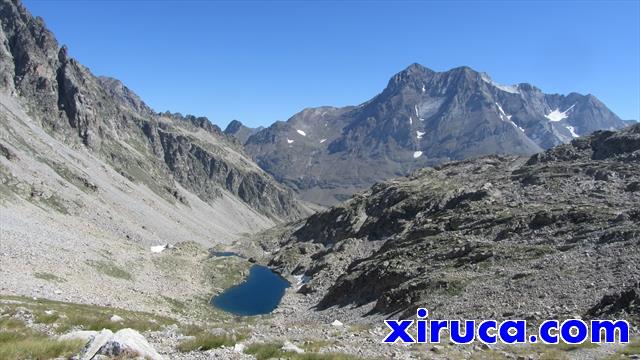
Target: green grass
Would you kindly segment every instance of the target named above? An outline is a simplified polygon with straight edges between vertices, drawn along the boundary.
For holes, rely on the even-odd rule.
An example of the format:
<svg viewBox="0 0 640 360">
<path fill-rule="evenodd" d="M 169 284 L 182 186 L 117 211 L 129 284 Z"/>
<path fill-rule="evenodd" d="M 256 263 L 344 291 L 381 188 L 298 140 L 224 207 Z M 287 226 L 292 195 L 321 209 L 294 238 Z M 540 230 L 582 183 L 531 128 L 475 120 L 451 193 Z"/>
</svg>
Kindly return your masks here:
<svg viewBox="0 0 640 360">
<path fill-rule="evenodd" d="M 198 335 L 193 339 L 187 340 L 183 342 L 178 345 L 178 350 L 182 352 L 199 351 L 204 351 L 225 346 L 229 347 L 235 345 L 238 340 L 229 335 L 216 335 L 206 332 Z"/>
<path fill-rule="evenodd" d="M 300 347 L 303 349 L 307 352 L 317 352 L 321 350 L 323 348 L 336 343 L 336 341 L 320 340 L 312 340 L 308 341 L 304 341 L 306 342 Z"/>
<path fill-rule="evenodd" d="M 0 318 L 0 359 L 49 359 L 61 357 L 68 357 L 78 352 L 82 349 L 84 342 L 78 340 L 68 341 L 60 341 L 50 338 L 45 334 L 29 329 L 22 321 L 6 317 Z"/>
<path fill-rule="evenodd" d="M 161 297 L 170 307 L 172 312 L 174 313 L 181 314 L 185 313 L 188 309 L 187 305 L 184 303 L 178 300 L 161 295 Z"/>
<path fill-rule="evenodd" d="M 89 260 L 85 263 L 98 271 L 108 276 L 115 278 L 127 280 L 132 280 L 133 276 L 128 272 L 115 264 L 115 263 L 108 261 L 99 260 L 97 261 L 93 260 Z"/>
<path fill-rule="evenodd" d="M 265 360 L 269 359 L 282 357 L 284 353 L 281 349 L 283 345 L 282 343 L 257 343 L 249 345 L 244 352 L 247 354 L 253 355 L 258 360 Z"/>
<path fill-rule="evenodd" d="M 66 282 L 66 279 L 57 276 L 51 273 L 43 272 L 36 272 L 35 274 L 34 272 L 34 277 L 44 280 L 52 282 L 56 282 L 60 283 L 62 282 Z"/>
<path fill-rule="evenodd" d="M 0 301 L 0 308 L 3 314 L 12 315 L 20 308 L 25 308 L 33 314 L 36 322 L 44 324 L 56 324 L 55 330 L 61 334 L 73 329 L 94 330 L 108 329 L 115 331 L 125 328 L 131 328 L 142 332 L 152 330 L 159 330 L 168 325 L 177 323 L 172 319 L 144 312 L 137 312 L 92 305 L 75 304 L 42 299 L 34 300 L 30 298 L 11 296 L 1 296 Z M 110 317 L 117 314 L 124 319 L 120 322 L 111 322 Z M 9 303 L 1 303 L 4 299 L 13 301 Z"/>
<path fill-rule="evenodd" d="M 81 340 L 73 341 L 60 341 L 38 336 L 20 336 L 10 340 L 0 342 L 0 359 L 49 359 L 63 357 L 68 357 L 80 351 L 84 344 Z"/>
<path fill-rule="evenodd" d="M 301 360 L 359 360 L 360 358 L 352 355 L 340 353 L 323 353 L 307 352 L 300 354 L 293 352 L 288 352 L 281 350 L 283 343 L 273 342 L 275 343 L 255 343 L 248 346 L 247 347 L 244 352 L 247 354 L 253 355 L 258 360 L 278 359 Z"/>
</svg>

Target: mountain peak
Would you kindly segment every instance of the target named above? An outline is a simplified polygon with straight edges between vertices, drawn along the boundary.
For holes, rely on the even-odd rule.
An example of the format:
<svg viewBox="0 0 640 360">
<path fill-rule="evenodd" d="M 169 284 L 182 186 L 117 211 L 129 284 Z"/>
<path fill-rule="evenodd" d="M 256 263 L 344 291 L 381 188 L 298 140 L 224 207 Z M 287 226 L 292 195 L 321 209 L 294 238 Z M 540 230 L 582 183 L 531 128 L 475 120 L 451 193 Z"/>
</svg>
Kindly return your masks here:
<svg viewBox="0 0 640 360">
<path fill-rule="evenodd" d="M 233 119 L 227 126 L 224 131 L 224 135 L 225 134 L 237 139 L 240 143 L 244 144 L 250 136 L 263 129 L 263 127 L 254 128 L 248 127 L 238 120 Z"/>
<path fill-rule="evenodd" d="M 224 131 L 224 133 L 234 133 L 238 131 L 240 129 L 246 126 L 240 121 L 235 119 L 228 124 Z"/>
</svg>

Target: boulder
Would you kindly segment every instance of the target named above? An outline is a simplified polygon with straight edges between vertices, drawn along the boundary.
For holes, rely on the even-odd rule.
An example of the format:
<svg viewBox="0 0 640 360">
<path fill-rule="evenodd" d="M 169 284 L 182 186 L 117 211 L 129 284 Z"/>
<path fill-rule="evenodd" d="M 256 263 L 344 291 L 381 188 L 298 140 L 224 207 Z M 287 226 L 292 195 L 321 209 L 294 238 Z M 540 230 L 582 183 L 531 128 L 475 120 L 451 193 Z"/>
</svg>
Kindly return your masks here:
<svg viewBox="0 0 640 360">
<path fill-rule="evenodd" d="M 101 349 L 113 335 L 112 331 L 107 329 L 103 329 L 102 331 L 96 333 L 86 345 L 80 355 L 80 360 L 89 360 L 93 359 L 96 354 L 98 354 Z"/>
<path fill-rule="evenodd" d="M 78 331 L 75 331 L 62 335 L 58 337 L 58 340 L 62 341 L 73 340 L 81 340 L 85 342 L 85 343 L 90 341 L 93 337 L 97 335 L 99 333 L 96 331 L 91 331 L 82 330 Z"/>
<path fill-rule="evenodd" d="M 106 328 L 99 332 L 93 331 L 78 331 L 63 335 L 59 339 L 63 340 L 78 339 L 89 339 L 79 357 L 80 360 L 90 360 L 102 355 L 112 357 L 140 357 L 152 360 L 162 360 L 162 358 L 140 333 L 132 329 L 123 329 L 114 333 Z"/>
<path fill-rule="evenodd" d="M 138 356 L 152 360 L 161 360 L 162 358 L 140 333 L 132 329 L 122 329 L 115 333 L 100 349 L 99 353 L 105 355 L 114 357 L 131 356 Z"/>
<path fill-rule="evenodd" d="M 304 353 L 304 350 L 300 348 L 294 344 L 288 341 L 285 341 L 281 349 L 286 352 L 291 352 L 300 353 L 298 354 Z"/>
</svg>

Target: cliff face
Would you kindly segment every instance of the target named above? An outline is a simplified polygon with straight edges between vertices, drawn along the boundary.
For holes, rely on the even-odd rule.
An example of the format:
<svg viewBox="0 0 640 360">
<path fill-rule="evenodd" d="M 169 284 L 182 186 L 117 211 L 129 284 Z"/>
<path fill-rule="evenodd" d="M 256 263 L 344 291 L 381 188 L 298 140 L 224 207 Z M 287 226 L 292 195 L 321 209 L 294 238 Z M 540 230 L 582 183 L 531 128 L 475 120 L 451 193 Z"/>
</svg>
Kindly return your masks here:
<svg viewBox="0 0 640 360">
<path fill-rule="evenodd" d="M 47 30 L 42 19 L 32 17 L 18 1 L 6 1 L 0 4 L 0 19 L 2 26 L 0 33 L 0 91 L 19 100 L 27 112 L 50 134 L 72 147 L 82 146 L 106 161 L 127 178 L 144 183 L 163 196 L 179 197 L 178 184 L 208 202 L 220 198 L 222 190 L 229 192 L 258 212 L 275 220 L 294 219 L 305 212 L 295 201 L 292 192 L 280 185 L 253 163 L 241 147 L 205 118 L 155 113 L 141 99 L 118 80 L 95 76 L 85 67 L 69 56 L 66 47 L 59 47 L 52 33 Z"/>
</svg>

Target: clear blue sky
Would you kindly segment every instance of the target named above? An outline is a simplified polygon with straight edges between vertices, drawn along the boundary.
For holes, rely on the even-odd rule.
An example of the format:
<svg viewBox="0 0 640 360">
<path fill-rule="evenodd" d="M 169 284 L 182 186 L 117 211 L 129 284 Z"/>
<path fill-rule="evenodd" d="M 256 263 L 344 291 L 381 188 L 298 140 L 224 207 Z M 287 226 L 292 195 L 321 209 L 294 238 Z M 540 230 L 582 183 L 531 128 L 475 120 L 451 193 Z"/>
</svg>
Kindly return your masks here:
<svg viewBox="0 0 640 360">
<path fill-rule="evenodd" d="M 550 93 L 582 92 L 595 94 L 623 119 L 640 119 L 640 1 L 529 1 L 488 1 L 484 2 L 458 1 L 316 1 L 312 2 L 222 1 L 89 1 L 23 0 L 34 15 L 42 16 L 61 44 L 67 44 L 70 54 L 97 74 L 117 77 L 137 93 L 153 108 L 207 116 L 213 122 L 224 127 L 231 119 L 238 119 L 250 125 L 267 125 L 276 120 L 284 120 L 306 107 L 325 105 L 355 105 L 369 99 L 382 90 L 391 76 L 415 61 L 438 71 L 464 65 L 487 72 L 499 83 L 529 82 Z"/>
</svg>

